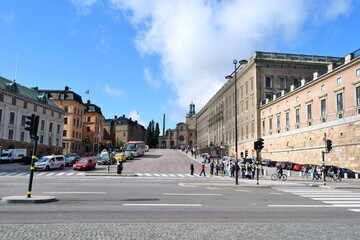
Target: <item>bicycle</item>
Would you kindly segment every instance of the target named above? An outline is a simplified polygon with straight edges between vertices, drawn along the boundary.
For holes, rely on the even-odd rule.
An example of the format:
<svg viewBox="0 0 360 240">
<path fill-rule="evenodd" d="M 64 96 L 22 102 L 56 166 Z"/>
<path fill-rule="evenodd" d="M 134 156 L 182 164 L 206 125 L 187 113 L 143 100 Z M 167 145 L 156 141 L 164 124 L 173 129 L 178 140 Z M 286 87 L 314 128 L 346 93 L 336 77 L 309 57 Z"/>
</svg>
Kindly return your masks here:
<svg viewBox="0 0 360 240">
<path fill-rule="evenodd" d="M 282 174 L 282 176 L 279 175 L 281 174 L 275 173 L 271 176 L 271 179 L 274 181 L 278 180 L 282 181 L 286 181 L 287 180 L 287 176 L 286 174 Z"/>
<path fill-rule="evenodd" d="M 341 182 L 341 178 L 339 174 L 332 173 L 333 174 L 331 174 L 328 176 L 332 179 L 331 180 L 338 182 Z"/>
</svg>

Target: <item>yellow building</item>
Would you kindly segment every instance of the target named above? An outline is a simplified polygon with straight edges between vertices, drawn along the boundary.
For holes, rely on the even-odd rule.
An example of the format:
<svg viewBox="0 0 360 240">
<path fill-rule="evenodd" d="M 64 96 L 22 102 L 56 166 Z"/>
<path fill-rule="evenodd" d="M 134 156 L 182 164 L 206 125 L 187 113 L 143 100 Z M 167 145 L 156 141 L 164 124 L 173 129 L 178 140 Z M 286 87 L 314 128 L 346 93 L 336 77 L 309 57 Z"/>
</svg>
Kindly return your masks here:
<svg viewBox="0 0 360 240">
<path fill-rule="evenodd" d="M 83 124 L 84 128 L 83 133 L 84 139 L 83 141 L 85 149 L 85 152 L 92 152 L 94 153 L 99 152 L 100 145 L 104 144 L 103 143 L 103 133 L 104 125 L 103 127 L 104 116 L 102 115 L 101 108 L 96 105 L 91 103 L 89 99 L 85 105 L 84 123 Z"/>
</svg>

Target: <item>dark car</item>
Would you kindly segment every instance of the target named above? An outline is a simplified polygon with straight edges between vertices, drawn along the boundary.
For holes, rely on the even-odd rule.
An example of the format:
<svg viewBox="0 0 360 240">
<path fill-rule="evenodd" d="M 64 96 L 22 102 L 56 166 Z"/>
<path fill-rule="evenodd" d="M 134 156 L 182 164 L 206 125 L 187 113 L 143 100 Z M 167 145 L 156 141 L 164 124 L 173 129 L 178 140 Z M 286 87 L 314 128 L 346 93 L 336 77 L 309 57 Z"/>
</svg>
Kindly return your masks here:
<svg viewBox="0 0 360 240">
<path fill-rule="evenodd" d="M 80 158 L 81 157 L 75 156 L 66 156 L 65 159 L 65 166 L 73 166 Z"/>
<path fill-rule="evenodd" d="M 278 167 L 281 166 L 284 170 L 286 166 L 286 162 L 277 162 L 276 165 L 276 167 Z"/>
<path fill-rule="evenodd" d="M 253 160 L 250 158 L 246 159 L 242 159 L 241 164 L 247 164 L 245 163 L 252 164 L 253 164 Z"/>
<path fill-rule="evenodd" d="M 348 178 L 355 178 L 356 172 L 353 171 L 347 168 L 340 168 L 340 174 L 341 178 L 344 178 L 345 173 L 347 173 Z"/>
<path fill-rule="evenodd" d="M 97 161 L 98 166 L 99 165 L 108 165 L 109 159 L 108 160 L 108 155 L 106 155 L 102 157 Z M 114 164 L 115 162 L 115 161 L 112 157 L 111 164 Z"/>
<path fill-rule="evenodd" d="M 20 164 L 23 165 L 30 165 L 31 163 L 31 159 L 33 158 L 29 157 L 25 157 L 27 156 L 23 157 L 20 159 Z M 39 158 L 35 158 L 35 162 L 34 160 L 35 163 L 38 159 Z"/>
<path fill-rule="evenodd" d="M 268 167 L 275 167 L 277 162 L 275 161 L 269 160 L 265 160 L 267 161 L 263 162 L 263 166 L 264 165 Z"/>
</svg>

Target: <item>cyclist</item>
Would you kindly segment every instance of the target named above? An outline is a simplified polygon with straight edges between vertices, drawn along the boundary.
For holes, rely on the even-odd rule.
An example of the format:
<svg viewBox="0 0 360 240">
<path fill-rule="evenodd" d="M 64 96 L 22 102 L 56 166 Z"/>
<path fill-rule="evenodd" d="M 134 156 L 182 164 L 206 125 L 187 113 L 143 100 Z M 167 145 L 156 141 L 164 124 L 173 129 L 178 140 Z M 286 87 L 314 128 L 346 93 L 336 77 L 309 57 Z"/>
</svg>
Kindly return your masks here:
<svg viewBox="0 0 360 240">
<path fill-rule="evenodd" d="M 278 165 L 277 170 L 276 170 L 280 179 L 282 178 L 283 174 L 283 170 L 281 165 Z"/>
</svg>

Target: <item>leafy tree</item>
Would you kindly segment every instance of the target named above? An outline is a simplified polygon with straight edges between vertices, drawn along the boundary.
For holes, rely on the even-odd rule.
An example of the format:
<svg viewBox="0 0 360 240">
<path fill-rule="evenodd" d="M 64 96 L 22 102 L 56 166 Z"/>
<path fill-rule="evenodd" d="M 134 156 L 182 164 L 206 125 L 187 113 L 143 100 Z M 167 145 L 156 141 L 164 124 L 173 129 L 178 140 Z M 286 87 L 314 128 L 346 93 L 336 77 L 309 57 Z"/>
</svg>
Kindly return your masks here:
<svg viewBox="0 0 360 240">
<path fill-rule="evenodd" d="M 146 141 L 148 146 L 149 144 L 149 147 L 156 147 L 156 146 L 158 142 L 158 138 L 160 134 L 160 130 L 159 125 L 158 123 L 155 124 L 154 120 L 151 120 L 147 128 L 147 134 Z"/>
</svg>

